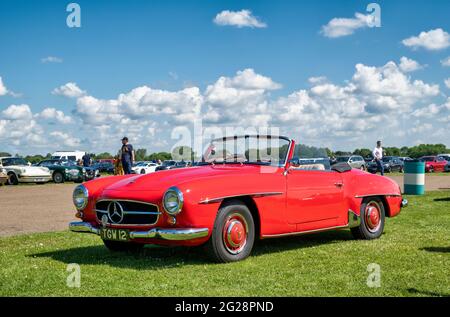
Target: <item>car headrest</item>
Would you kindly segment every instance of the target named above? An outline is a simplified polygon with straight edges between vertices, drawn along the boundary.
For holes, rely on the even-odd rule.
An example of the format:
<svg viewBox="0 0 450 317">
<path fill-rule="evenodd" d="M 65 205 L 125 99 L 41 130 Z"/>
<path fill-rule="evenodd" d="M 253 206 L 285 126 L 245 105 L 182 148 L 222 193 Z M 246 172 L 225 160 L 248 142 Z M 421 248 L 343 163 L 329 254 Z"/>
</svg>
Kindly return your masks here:
<svg viewBox="0 0 450 317">
<path fill-rule="evenodd" d="M 342 163 L 337 163 L 333 165 L 332 165 L 331 169 L 340 173 L 351 171 L 352 168 L 348 163 L 344 162 L 340 162 Z"/>
</svg>

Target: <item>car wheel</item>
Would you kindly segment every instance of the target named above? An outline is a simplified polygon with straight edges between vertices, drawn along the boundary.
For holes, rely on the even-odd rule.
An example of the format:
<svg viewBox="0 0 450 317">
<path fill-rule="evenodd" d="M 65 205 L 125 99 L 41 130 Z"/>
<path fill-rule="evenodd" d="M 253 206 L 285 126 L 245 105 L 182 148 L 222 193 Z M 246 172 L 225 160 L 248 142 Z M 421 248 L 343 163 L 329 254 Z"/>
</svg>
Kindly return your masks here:
<svg viewBox="0 0 450 317">
<path fill-rule="evenodd" d="M 361 165 L 360 170 L 365 171 L 365 169 L 364 165 Z"/>
<path fill-rule="evenodd" d="M 249 256 L 253 247 L 255 236 L 255 227 L 253 218 L 247 206 L 239 201 L 235 200 L 224 204 L 219 210 L 214 225 L 211 237 L 207 245 L 208 252 L 213 259 L 218 262 L 231 262 L 243 260 Z"/>
<path fill-rule="evenodd" d="M 367 240 L 379 238 L 383 232 L 384 228 L 385 218 L 385 212 L 383 203 L 380 198 L 374 197 L 370 197 L 365 199 L 361 205 L 360 218 L 360 225 L 357 227 L 351 228 L 351 231 L 354 237 L 358 239 L 365 239 Z"/>
<path fill-rule="evenodd" d="M 433 166 L 430 166 L 428 171 L 429 173 L 433 173 L 434 171 L 434 170 Z"/>
<path fill-rule="evenodd" d="M 145 174 L 145 170 L 143 168 L 141 171 L 141 174 Z"/>
<path fill-rule="evenodd" d="M 54 182 L 57 183 L 62 183 L 64 182 L 64 178 L 63 174 L 59 172 L 55 172 L 52 177 Z"/>
<path fill-rule="evenodd" d="M 144 246 L 144 244 L 133 243 L 127 242 L 114 241 L 106 240 L 102 240 L 104 244 L 110 251 L 117 252 L 137 252 L 141 250 Z"/>
<path fill-rule="evenodd" d="M 13 173 L 9 173 L 8 175 L 8 179 L 7 184 L 10 185 L 18 185 L 18 180 L 17 176 Z"/>
<path fill-rule="evenodd" d="M 403 167 L 400 167 L 399 169 L 399 173 L 403 173 L 404 172 Z"/>
</svg>

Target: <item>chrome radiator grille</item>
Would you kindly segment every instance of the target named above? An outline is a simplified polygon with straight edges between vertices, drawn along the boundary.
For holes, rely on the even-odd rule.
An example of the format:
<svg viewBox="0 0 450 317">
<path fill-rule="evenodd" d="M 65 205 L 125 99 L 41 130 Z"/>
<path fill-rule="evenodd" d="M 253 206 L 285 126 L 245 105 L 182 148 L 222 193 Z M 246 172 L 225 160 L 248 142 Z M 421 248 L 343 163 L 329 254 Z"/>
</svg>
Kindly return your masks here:
<svg viewBox="0 0 450 317">
<path fill-rule="evenodd" d="M 96 204 L 96 215 L 99 222 L 103 224 L 124 225 L 152 225 L 156 223 L 160 214 L 158 206 L 154 204 L 136 201 L 126 200 L 99 200 Z"/>
</svg>

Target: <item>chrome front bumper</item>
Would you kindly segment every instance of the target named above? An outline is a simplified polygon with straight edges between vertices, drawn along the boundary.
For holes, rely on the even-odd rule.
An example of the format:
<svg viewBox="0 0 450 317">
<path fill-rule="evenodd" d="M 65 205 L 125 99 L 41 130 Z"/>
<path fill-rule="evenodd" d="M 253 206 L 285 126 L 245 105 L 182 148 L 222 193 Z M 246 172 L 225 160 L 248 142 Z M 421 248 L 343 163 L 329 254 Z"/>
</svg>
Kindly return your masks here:
<svg viewBox="0 0 450 317">
<path fill-rule="evenodd" d="M 206 237 L 209 232 L 208 228 L 165 229 L 159 228 L 154 228 L 147 231 L 138 231 L 130 230 L 130 239 L 149 239 L 153 238 L 165 240 L 176 241 L 182 241 L 189 240 Z M 94 227 L 90 223 L 86 222 L 73 222 L 69 224 L 69 229 L 74 232 L 89 233 L 100 235 L 100 228 Z"/>
<path fill-rule="evenodd" d="M 408 206 L 408 200 L 406 199 L 402 199 L 401 203 L 401 207 L 403 208 Z"/>
</svg>

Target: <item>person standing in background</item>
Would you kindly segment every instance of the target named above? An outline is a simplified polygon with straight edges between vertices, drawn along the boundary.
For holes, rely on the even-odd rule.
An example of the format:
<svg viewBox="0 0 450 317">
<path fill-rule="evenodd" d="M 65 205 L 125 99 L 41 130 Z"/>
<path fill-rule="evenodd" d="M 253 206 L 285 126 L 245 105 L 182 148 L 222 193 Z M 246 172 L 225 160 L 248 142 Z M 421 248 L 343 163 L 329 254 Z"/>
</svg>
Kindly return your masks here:
<svg viewBox="0 0 450 317">
<path fill-rule="evenodd" d="M 87 153 L 84 154 L 86 155 L 83 155 L 82 159 L 83 167 L 88 167 L 90 166 L 92 161 L 91 162 L 91 158 L 89 154 Z"/>
<path fill-rule="evenodd" d="M 127 137 L 123 137 L 122 141 L 121 156 L 122 165 L 124 172 L 124 174 L 131 174 L 132 170 L 131 170 L 134 159 L 134 152 L 133 147 L 132 145 L 128 143 L 128 139 Z"/>
<path fill-rule="evenodd" d="M 382 162 L 383 154 L 383 150 L 381 145 L 381 141 L 377 141 L 377 144 L 372 153 L 372 154 L 377 165 L 377 170 L 379 170 L 381 175 L 383 176 L 384 174 L 384 168 Z"/>
</svg>

